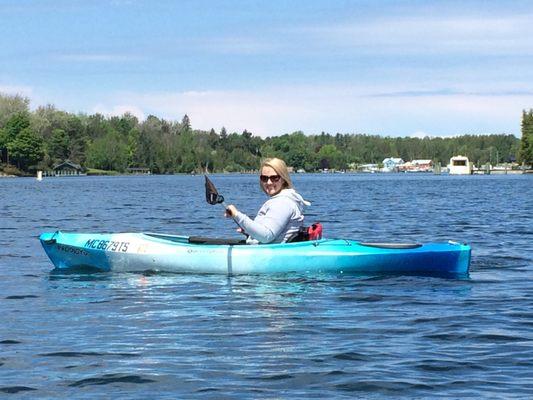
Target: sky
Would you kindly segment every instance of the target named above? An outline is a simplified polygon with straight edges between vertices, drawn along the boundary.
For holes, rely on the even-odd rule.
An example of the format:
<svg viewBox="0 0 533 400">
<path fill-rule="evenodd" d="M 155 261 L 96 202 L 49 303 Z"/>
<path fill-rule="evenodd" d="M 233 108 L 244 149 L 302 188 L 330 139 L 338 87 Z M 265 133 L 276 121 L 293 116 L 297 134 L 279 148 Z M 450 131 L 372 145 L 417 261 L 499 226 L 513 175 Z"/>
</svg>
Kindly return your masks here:
<svg viewBox="0 0 533 400">
<path fill-rule="evenodd" d="M 307 134 L 361 133 L 388 136 L 452 136 L 464 134 L 513 134 L 520 138 L 521 110 L 533 108 L 533 11 L 531 0 L 392 1 L 384 0 L 271 0 L 267 1 L 139 0 L 0 0 L 0 93 L 28 96 L 32 109 L 49 104 L 61 110 L 76 113 L 118 115 L 129 112 L 143 120 L 150 115 L 178 122 L 187 113 L 194 129 L 241 132 L 245 129 L 263 137 L 301 131 Z"/>
</svg>

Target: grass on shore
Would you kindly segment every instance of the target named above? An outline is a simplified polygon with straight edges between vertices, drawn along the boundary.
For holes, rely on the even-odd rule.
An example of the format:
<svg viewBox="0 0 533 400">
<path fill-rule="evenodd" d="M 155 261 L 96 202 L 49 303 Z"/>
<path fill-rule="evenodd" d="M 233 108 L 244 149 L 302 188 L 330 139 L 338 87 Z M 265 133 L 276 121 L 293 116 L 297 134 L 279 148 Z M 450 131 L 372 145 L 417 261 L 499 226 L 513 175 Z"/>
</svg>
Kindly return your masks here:
<svg viewBox="0 0 533 400">
<path fill-rule="evenodd" d="M 87 168 L 87 172 L 86 170 L 87 175 L 109 176 L 121 175 L 120 174 L 120 173 L 116 171 L 102 170 L 101 169 Z"/>
</svg>

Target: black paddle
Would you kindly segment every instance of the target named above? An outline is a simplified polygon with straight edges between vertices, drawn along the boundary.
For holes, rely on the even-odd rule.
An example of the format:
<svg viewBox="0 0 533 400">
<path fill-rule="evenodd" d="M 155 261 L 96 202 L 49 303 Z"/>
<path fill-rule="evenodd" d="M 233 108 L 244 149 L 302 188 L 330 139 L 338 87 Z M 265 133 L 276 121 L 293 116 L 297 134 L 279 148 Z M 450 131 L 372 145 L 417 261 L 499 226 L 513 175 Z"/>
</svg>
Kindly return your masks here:
<svg viewBox="0 0 533 400">
<path fill-rule="evenodd" d="M 224 201 L 224 197 L 223 196 L 218 194 L 218 192 L 216 188 L 209 178 L 205 174 L 205 180 L 206 200 L 207 202 L 212 205 L 221 204 L 225 207 Z"/>
<path fill-rule="evenodd" d="M 226 210 L 227 206 L 224 202 L 224 197 L 219 194 L 215 186 L 209 178 L 204 174 L 205 180 L 206 200 L 210 205 L 222 204 Z M 246 235 L 242 227 L 234 220 L 237 225 L 242 231 L 242 233 Z"/>
</svg>

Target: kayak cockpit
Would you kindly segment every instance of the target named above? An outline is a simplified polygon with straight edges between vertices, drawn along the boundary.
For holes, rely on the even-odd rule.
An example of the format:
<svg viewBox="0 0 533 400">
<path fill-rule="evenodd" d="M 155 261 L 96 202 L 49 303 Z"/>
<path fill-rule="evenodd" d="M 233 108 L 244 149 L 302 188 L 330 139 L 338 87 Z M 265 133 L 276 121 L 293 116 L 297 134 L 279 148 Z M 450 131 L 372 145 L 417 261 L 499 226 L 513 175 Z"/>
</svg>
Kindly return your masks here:
<svg viewBox="0 0 533 400">
<path fill-rule="evenodd" d="M 174 243 L 202 245 L 228 245 L 232 246 L 239 245 L 246 245 L 248 244 L 245 239 L 235 238 L 213 237 L 195 236 L 184 236 L 163 234 L 151 233 L 145 233 L 143 234 L 152 238 Z M 358 242 L 357 244 L 361 246 L 385 249 L 415 249 L 421 247 L 423 244 L 415 243 L 394 243 L 372 242 Z"/>
<path fill-rule="evenodd" d="M 212 237 L 196 236 L 183 236 L 152 233 L 143 233 L 150 238 L 173 243 L 182 244 L 205 245 L 224 245 L 229 246 L 242 245 L 249 246 L 253 244 L 247 243 L 245 239 L 237 238 Z M 271 245 L 284 245 L 289 243 L 269 243 L 265 244 L 256 244 L 260 246 Z M 292 242 L 289 244 L 303 243 L 305 242 Z"/>
<path fill-rule="evenodd" d="M 186 236 L 172 235 L 152 233 L 144 233 L 144 235 L 157 239 L 174 243 L 189 244 L 219 245 L 246 245 L 246 241 L 244 239 L 234 238 L 220 238 L 197 236 Z"/>
<path fill-rule="evenodd" d="M 215 238 L 196 236 L 190 236 L 187 241 L 192 244 L 199 244 L 222 245 L 245 245 L 247 244 L 245 239 L 229 238 Z"/>
</svg>

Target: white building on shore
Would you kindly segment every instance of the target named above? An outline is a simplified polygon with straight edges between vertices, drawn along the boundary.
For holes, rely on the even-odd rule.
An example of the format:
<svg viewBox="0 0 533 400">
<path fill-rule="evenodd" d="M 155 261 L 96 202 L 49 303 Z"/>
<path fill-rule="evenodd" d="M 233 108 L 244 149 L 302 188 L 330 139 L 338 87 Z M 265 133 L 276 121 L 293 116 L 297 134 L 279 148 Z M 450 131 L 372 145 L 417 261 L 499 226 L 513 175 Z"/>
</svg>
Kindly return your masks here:
<svg viewBox="0 0 533 400">
<path fill-rule="evenodd" d="M 428 159 L 418 159 L 407 162 L 400 166 L 399 170 L 403 172 L 433 172 L 433 164 L 432 160 Z"/>
<path fill-rule="evenodd" d="M 450 160 L 450 162 L 448 166 L 449 174 L 454 175 L 469 175 L 473 173 L 473 165 L 466 156 L 459 155 L 457 156 L 453 156 Z"/>
<path fill-rule="evenodd" d="M 382 161 L 383 165 L 382 172 L 397 172 L 399 167 L 403 164 L 404 164 L 404 160 L 400 158 L 396 158 L 388 157 L 390 158 L 386 158 Z"/>
</svg>

